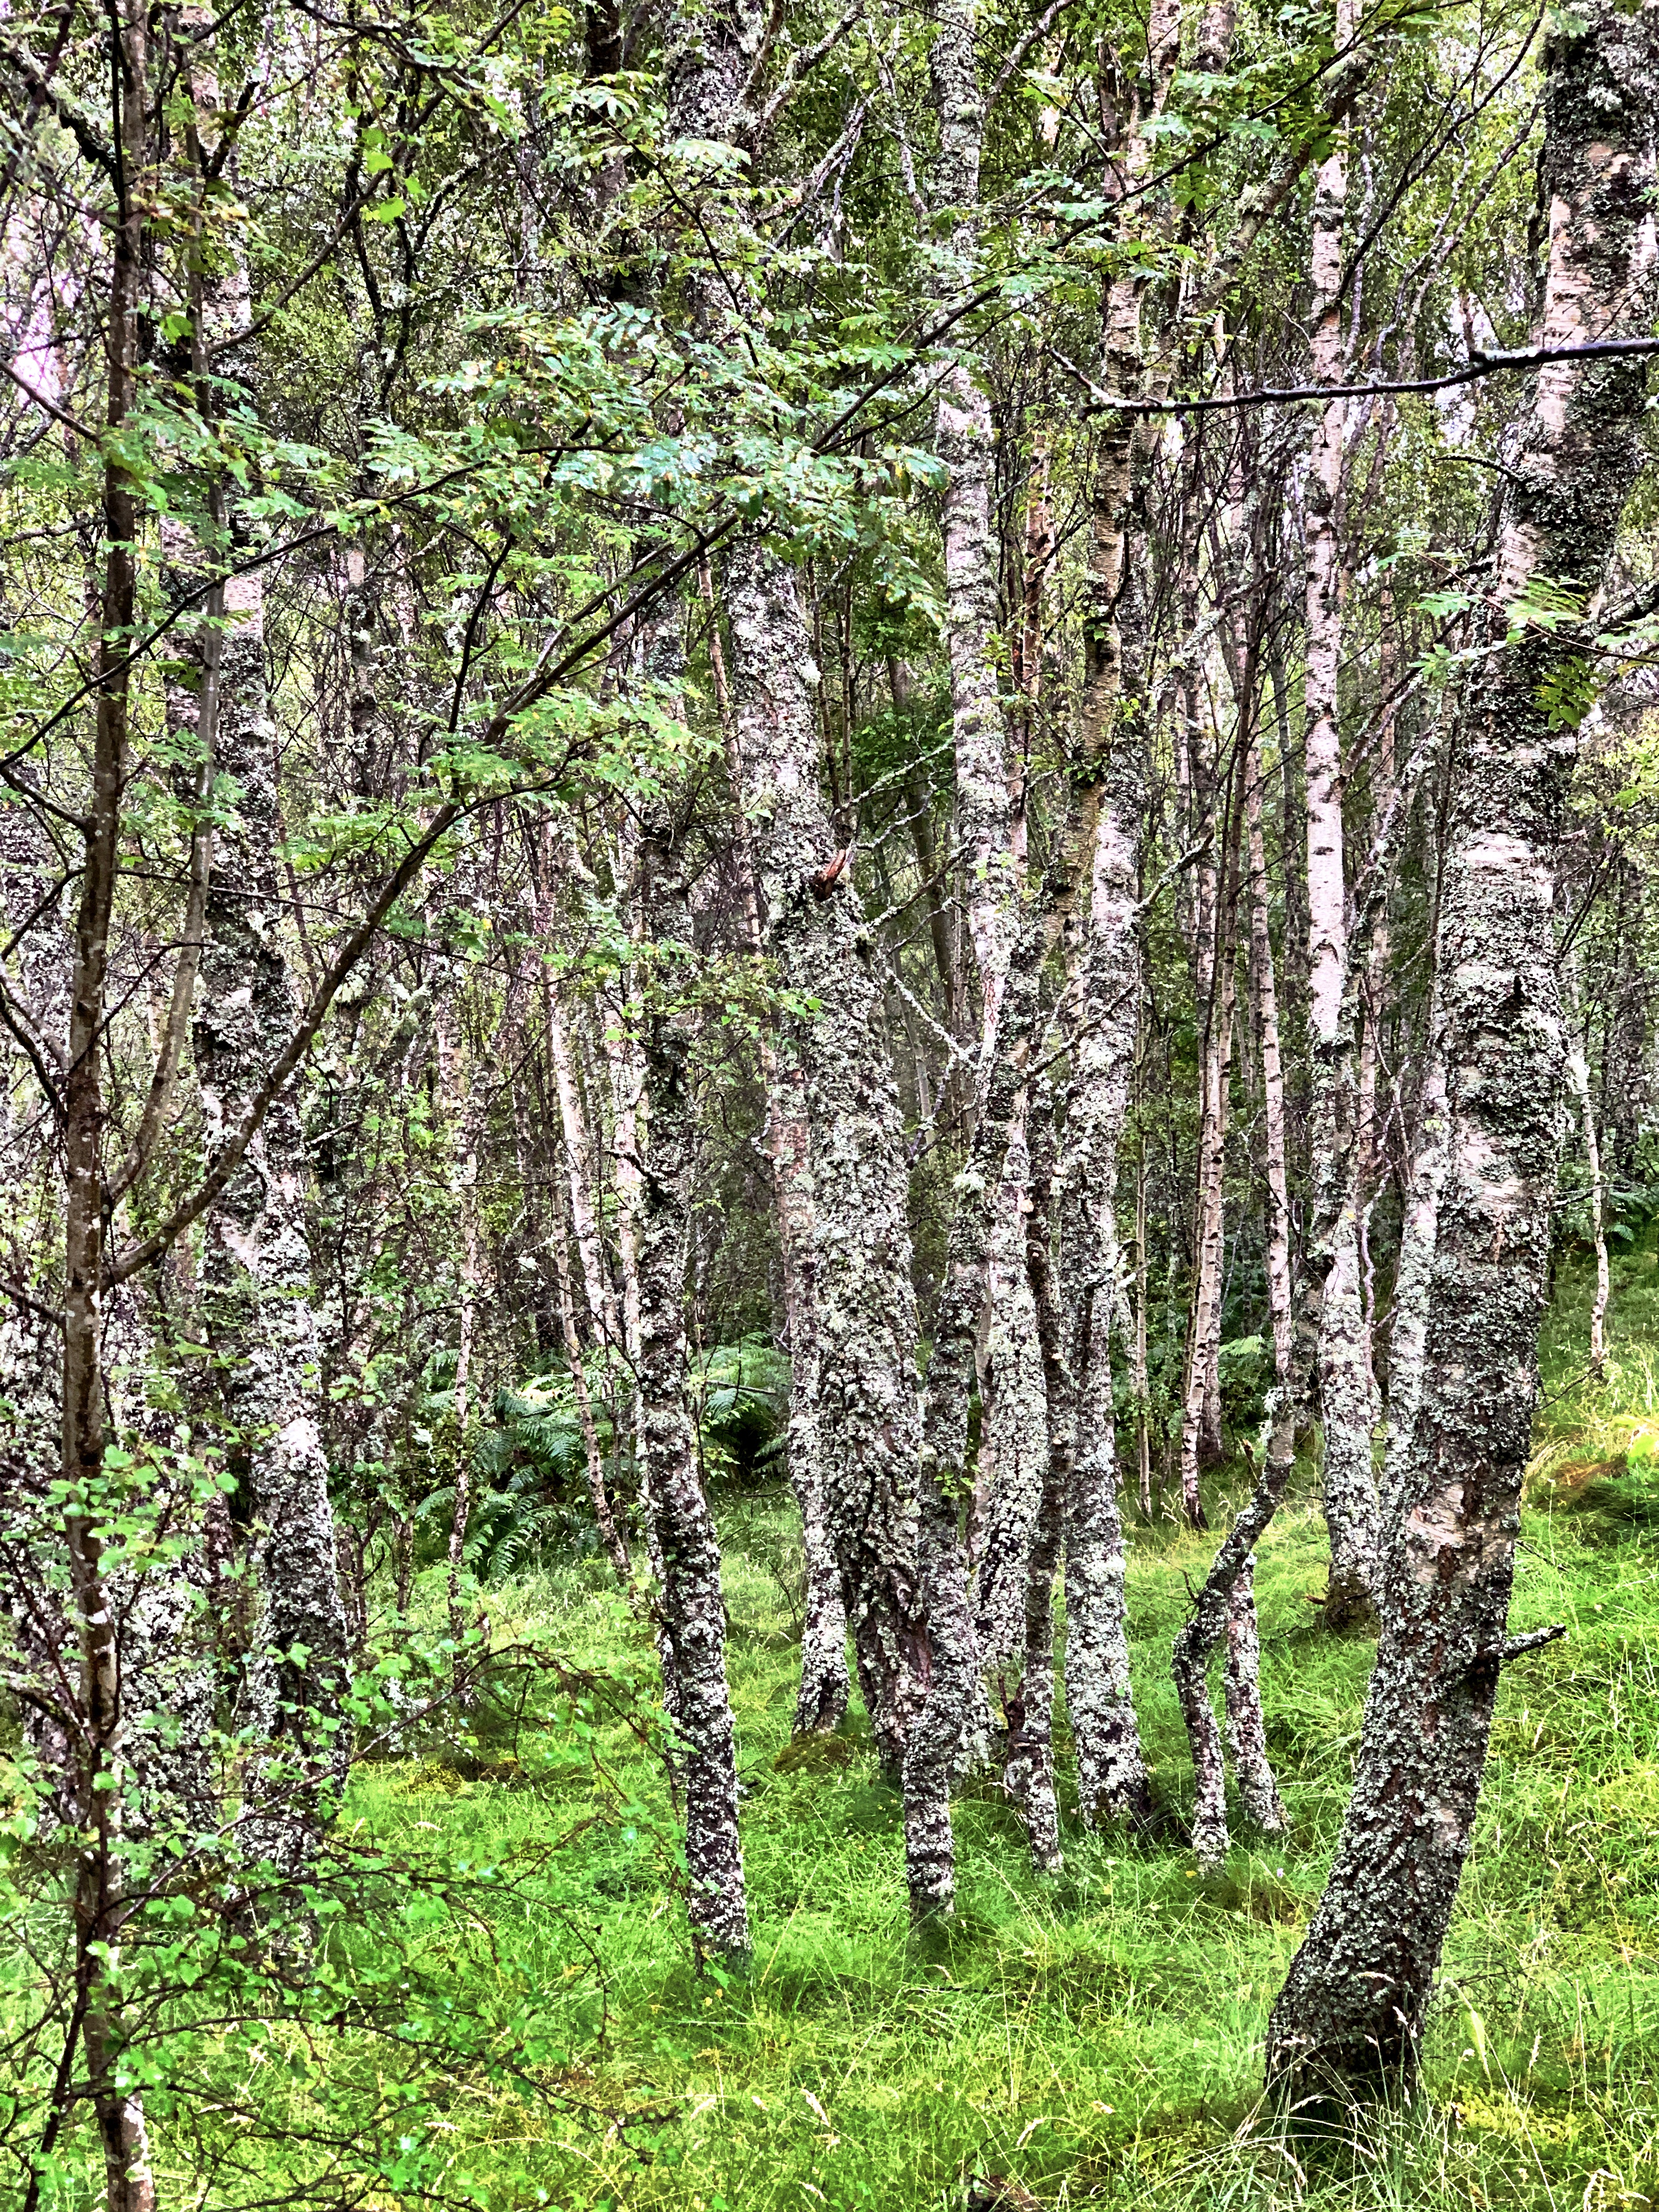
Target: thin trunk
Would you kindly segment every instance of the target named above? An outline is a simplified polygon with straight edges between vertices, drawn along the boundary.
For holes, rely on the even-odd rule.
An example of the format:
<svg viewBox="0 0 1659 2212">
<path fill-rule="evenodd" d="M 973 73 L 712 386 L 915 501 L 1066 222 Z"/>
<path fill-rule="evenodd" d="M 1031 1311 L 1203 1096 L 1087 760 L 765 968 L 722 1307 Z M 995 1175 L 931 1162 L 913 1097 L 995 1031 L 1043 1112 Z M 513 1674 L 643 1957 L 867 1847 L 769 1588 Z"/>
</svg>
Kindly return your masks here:
<svg viewBox="0 0 1659 2212">
<path fill-rule="evenodd" d="M 1342 763 L 1337 692 L 1343 645 L 1340 511 L 1345 471 L 1346 402 L 1328 400 L 1314 430 L 1306 485 L 1306 677 L 1307 880 L 1310 921 L 1310 1036 L 1314 1076 L 1310 1138 L 1316 1219 L 1304 1294 L 1310 1338 L 1316 1332 L 1326 1514 L 1332 1555 L 1324 1620 L 1333 1629 L 1355 1625 L 1371 1617 L 1377 1567 L 1376 1496 L 1370 1449 L 1374 1415 L 1365 1348 L 1357 1188 L 1358 1137 L 1346 904 Z M 1328 385 L 1341 382 L 1346 367 L 1341 323 L 1342 246 L 1347 181 L 1346 131 L 1338 129 L 1316 176 L 1310 262 L 1310 380 Z M 1352 0 L 1336 0 L 1335 42 L 1340 52 L 1352 42 L 1356 17 Z"/>
<path fill-rule="evenodd" d="M 1182 1431 L 1181 1470 L 1183 1510 L 1190 1527 L 1206 1525 L 1200 1488 L 1200 1471 L 1209 1419 L 1208 1407 L 1218 1367 L 1224 1258 L 1224 1181 L 1237 963 L 1237 844 L 1241 810 L 1230 781 L 1218 822 L 1224 853 L 1211 915 L 1212 954 L 1202 963 L 1212 985 L 1204 1021 L 1200 1066 L 1201 1109 L 1194 1208 L 1196 1245 Z"/>
<path fill-rule="evenodd" d="M 544 1008 L 549 1055 L 558 1098 L 567 1164 L 570 1206 L 586 1297 L 594 1331 L 613 1362 L 623 1344 L 623 1332 L 614 1291 L 606 1262 L 600 1226 L 593 1146 L 578 1078 L 567 1012 L 556 982 L 549 979 Z"/>
<path fill-rule="evenodd" d="M 115 896 L 129 739 L 129 641 L 137 613 L 138 510 L 132 487 L 118 456 L 118 435 L 134 398 L 149 148 L 147 125 L 147 13 L 134 1 L 112 24 L 123 170 L 121 203 L 112 240 L 106 423 L 114 435 L 103 477 L 104 581 L 100 602 L 92 781 L 76 924 L 63 1129 L 65 1189 L 62 1473 L 72 1495 L 96 1493 L 106 1437 L 100 1352 L 105 1221 L 100 1150 L 108 943 Z M 79 1797 L 88 1824 L 77 1863 L 74 1911 L 76 2002 L 105 2160 L 107 2212 L 153 2212 L 155 2190 L 142 2100 L 115 2079 L 122 2026 L 118 1976 L 122 1920 L 122 1717 L 116 1615 L 106 1578 L 96 1514 L 71 1513 L 65 1521 L 73 1613 L 81 1642 L 82 1724 Z"/>
<path fill-rule="evenodd" d="M 1031 1098 L 1030 1111 L 1033 1136 L 1026 1256 L 1048 1406 L 1049 1456 L 1028 1559 L 1022 1674 L 1015 1698 L 1010 1699 L 1006 1788 L 1021 1808 L 1036 1872 L 1057 1873 L 1062 1866 L 1054 1779 L 1053 1732 L 1054 1685 L 1054 1585 L 1061 1540 L 1064 1502 L 1068 1492 L 1075 1430 L 1075 1394 L 1066 1358 L 1063 1325 L 1058 1305 L 1052 1257 L 1054 1139 L 1052 1103 L 1044 1086 Z"/>
<path fill-rule="evenodd" d="M 1570 1034 L 1567 1063 L 1568 1081 L 1581 1117 L 1589 1177 L 1592 1234 L 1596 1265 L 1596 1288 L 1590 1311 L 1589 1355 L 1592 1373 L 1598 1382 L 1606 1378 L 1605 1320 L 1610 1295 L 1610 1272 L 1604 1221 L 1604 1191 L 1600 1145 L 1582 1033 L 1577 1026 L 1578 997 L 1575 963 L 1570 956 L 1568 982 L 1568 1012 L 1574 1024 Z"/>
<path fill-rule="evenodd" d="M 1193 1614 L 1174 1642 L 1172 1671 L 1192 1753 L 1197 1789 L 1191 1842 L 1201 1866 L 1214 1867 L 1224 1862 L 1228 1846 L 1223 1743 L 1206 1683 L 1209 1659 L 1225 1638 L 1229 1644 L 1229 1664 L 1252 1665 L 1255 1635 L 1253 1596 L 1247 1612 L 1237 1592 L 1242 1582 L 1249 1592 L 1254 1548 L 1278 1508 L 1293 1462 L 1293 1404 L 1289 1392 L 1275 1391 L 1270 1407 L 1269 1442 L 1257 1489 L 1222 1543 L 1195 1600 Z M 1247 1738 L 1253 1723 L 1249 1699 L 1240 1700 L 1240 1728 L 1234 1731 L 1241 1790 L 1251 1814 L 1269 1833 L 1281 1832 L 1285 1823 L 1266 1758 L 1265 1735 L 1259 1751 Z"/>
<path fill-rule="evenodd" d="M 440 1095 L 445 1120 L 459 1150 L 455 1167 L 461 1241 L 458 1280 L 457 1352 L 453 1395 L 455 1431 L 455 1474 L 448 1549 L 447 1606 L 451 1638 L 459 1646 L 467 1631 L 462 1589 L 471 1496 L 471 1395 L 477 1300 L 481 1285 L 480 1238 L 477 1188 L 482 1130 L 475 1082 L 462 1037 L 453 975 L 441 980 L 434 1018 Z M 455 1663 L 457 1693 L 462 1687 L 462 1658 L 458 1650 Z"/>
<path fill-rule="evenodd" d="M 683 1751 L 689 1917 L 697 1948 L 738 1968 L 747 1964 L 750 1940 L 738 1827 L 735 1729 L 726 1679 L 725 1616 L 718 1538 L 701 1478 L 689 1395 L 684 1299 L 694 1128 L 690 1063 L 693 1016 L 685 1009 L 658 1002 L 647 1015 L 645 1059 L 650 1124 L 641 1224 L 641 1443 L 648 1477 L 647 1494 L 661 1559 L 660 1622 L 669 1649 L 671 1712 Z M 685 945 L 690 937 L 686 890 L 670 831 L 653 824 L 641 848 L 646 901 L 654 942 Z"/>
<path fill-rule="evenodd" d="M 1594 604 L 1638 465 L 1647 379 L 1639 362 L 1556 362 L 1538 372 L 1530 420 L 1505 483 L 1483 658 L 1474 668 L 1470 726 L 1456 774 L 1441 905 L 1435 1012 L 1447 1091 L 1447 1166 L 1432 1266 L 1422 1384 L 1385 1557 L 1379 1651 L 1367 1700 L 1352 1796 L 1328 1884 L 1271 2017 L 1268 2076 L 1294 2096 L 1371 2096 L 1411 2081 L 1442 1947 L 1471 1839 L 1502 1665 L 1532 1641 L 1506 1638 L 1522 1482 L 1529 1451 L 1556 1183 L 1566 1045 L 1554 963 L 1553 865 L 1569 759 L 1545 701 L 1578 641 L 1540 624 L 1504 646 L 1507 613 L 1539 575 Z M 1659 101 L 1659 23 L 1600 4 L 1552 31 L 1547 50 L 1543 202 L 1550 210 L 1550 255 L 1537 342 L 1547 347 L 1650 328 L 1659 281 L 1650 209 Z"/>
</svg>

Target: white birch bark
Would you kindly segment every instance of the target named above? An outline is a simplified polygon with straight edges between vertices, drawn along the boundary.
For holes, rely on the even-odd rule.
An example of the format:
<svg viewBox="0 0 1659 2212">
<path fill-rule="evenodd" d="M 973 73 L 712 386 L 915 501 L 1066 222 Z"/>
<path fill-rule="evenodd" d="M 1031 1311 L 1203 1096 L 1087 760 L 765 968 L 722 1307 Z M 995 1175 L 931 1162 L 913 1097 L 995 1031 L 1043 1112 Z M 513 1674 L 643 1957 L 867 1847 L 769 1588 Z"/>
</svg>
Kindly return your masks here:
<svg viewBox="0 0 1659 2212">
<path fill-rule="evenodd" d="M 1324 1620 L 1340 1628 L 1370 1617 L 1376 1571 L 1376 1500 L 1371 1449 L 1374 1409 L 1365 1348 L 1357 1191 L 1358 1140 L 1349 990 L 1343 814 L 1343 769 L 1338 708 L 1338 682 L 1343 648 L 1340 506 L 1345 470 L 1346 402 L 1328 400 L 1313 434 L 1306 483 L 1306 676 L 1307 886 L 1310 921 L 1309 1025 L 1314 1073 L 1311 1136 L 1316 1224 L 1305 1291 L 1309 1331 L 1316 1330 L 1325 1509 L 1332 1553 Z M 1347 177 L 1346 135 L 1339 128 L 1316 175 L 1310 260 L 1310 381 L 1328 385 L 1341 381 L 1344 367 L 1340 295 Z M 1356 17 L 1352 0 L 1337 0 L 1334 33 L 1340 52 L 1352 42 Z"/>
</svg>

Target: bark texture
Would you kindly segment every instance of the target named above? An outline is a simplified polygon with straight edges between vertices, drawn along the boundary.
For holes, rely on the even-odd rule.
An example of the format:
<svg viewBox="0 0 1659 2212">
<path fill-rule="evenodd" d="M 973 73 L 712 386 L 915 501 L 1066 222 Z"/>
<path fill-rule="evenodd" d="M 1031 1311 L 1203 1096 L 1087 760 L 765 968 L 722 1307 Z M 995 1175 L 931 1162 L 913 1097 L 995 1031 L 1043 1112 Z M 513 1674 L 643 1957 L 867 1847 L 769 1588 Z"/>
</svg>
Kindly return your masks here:
<svg viewBox="0 0 1659 2212">
<path fill-rule="evenodd" d="M 1066 1361 L 1053 1262 L 1053 1185 L 1055 1148 L 1052 1103 L 1045 1086 L 1038 1086 L 1030 1104 L 1033 1136 L 1026 1259 L 1048 1407 L 1049 1454 L 1028 1559 L 1022 1674 L 1017 1692 L 1008 1704 L 1008 1745 L 1006 1786 L 1023 1813 L 1035 1871 L 1051 1874 L 1062 1867 L 1054 1780 L 1053 1730 L 1054 1693 L 1054 1585 L 1062 1537 L 1062 1510 L 1067 1490 L 1075 1433 L 1075 1393 Z"/>
<path fill-rule="evenodd" d="M 305 1230 L 306 1151 L 298 1103 L 291 1087 L 277 1097 L 205 1222 L 200 1279 L 203 1316 L 234 1462 L 245 1468 L 261 1609 L 246 1690 L 250 1718 L 262 1735 L 280 1747 L 263 1807 L 245 1827 L 248 1851 L 294 1870 L 304 1863 L 325 1806 L 343 1787 L 349 1745 L 338 1713 L 349 1644 L 320 1419 L 319 1347 Z M 219 681 L 218 765 L 237 792 L 235 811 L 217 828 L 193 1042 L 209 1151 L 240 1124 L 263 1077 L 297 1024 L 298 998 L 285 946 L 286 904 L 278 870 L 282 833 L 264 672 L 262 588 L 257 576 L 228 585 Z"/>
<path fill-rule="evenodd" d="M 1146 1819 L 1150 1796 L 1130 1681 L 1125 1589 L 1126 1556 L 1119 1502 L 1110 1354 L 1118 1262 L 1115 1207 L 1117 1162 L 1134 1051 L 1139 962 L 1134 932 L 1139 775 L 1134 732 L 1121 732 L 1100 784 L 1093 830 L 1088 939 L 1061 1170 L 1060 1282 L 1072 1334 L 1067 1362 L 1075 1396 L 1075 1437 L 1064 1498 L 1066 1706 L 1076 1747 L 1079 1811 L 1085 1826 L 1116 1818 Z"/>
<path fill-rule="evenodd" d="M 1370 1442 L 1376 1410 L 1364 1331 L 1357 1182 L 1358 1154 L 1351 1009 L 1338 680 L 1343 646 L 1340 514 L 1346 459 L 1346 402 L 1328 401 L 1314 432 L 1306 482 L 1305 677 L 1310 1040 L 1314 1066 L 1312 1144 L 1316 1222 L 1306 1290 L 1309 1332 L 1316 1334 L 1325 1508 L 1332 1555 L 1324 1618 L 1328 1626 L 1344 1627 L 1371 1616 L 1376 1577 L 1377 1516 Z M 1346 133 L 1339 127 L 1316 175 L 1310 260 L 1310 380 L 1328 385 L 1342 381 L 1345 367 L 1341 320 L 1342 246 L 1347 186 Z M 1352 43 L 1356 17 L 1351 0 L 1336 0 L 1335 39 L 1339 52 Z"/>
<path fill-rule="evenodd" d="M 750 822 L 766 947 L 786 987 L 817 1002 L 818 1012 L 792 1019 L 782 1043 L 797 1058 L 805 1083 L 812 1158 L 818 1445 L 826 1521 L 842 1575 L 862 1692 L 883 1766 L 900 1771 L 923 1644 L 916 1581 L 921 1402 L 917 1378 L 917 1330 L 900 1110 L 890 1066 L 883 995 L 848 867 L 826 886 L 822 875 L 840 849 L 820 799 L 814 660 L 793 575 L 761 541 L 744 541 L 723 563 L 740 803 Z"/>
<path fill-rule="evenodd" d="M 1268 2075 L 1294 2094 L 1370 2094 L 1413 2073 L 1434 1974 L 1470 1843 L 1505 1642 L 1520 1493 L 1535 1396 L 1537 1337 L 1546 1288 L 1566 1047 L 1552 941 L 1553 860 L 1571 745 L 1540 696 L 1573 647 L 1560 631 L 1518 621 L 1513 642 L 1479 664 L 1462 754 L 1455 764 L 1437 953 L 1437 1025 L 1446 1081 L 1447 1157 L 1431 1279 L 1422 1385 L 1389 1538 L 1379 1655 L 1367 1702 L 1352 1798 L 1327 1890 L 1273 2013 Z M 1547 50 L 1544 176 L 1551 241 L 1539 340 L 1553 345 L 1647 327 L 1655 297 L 1654 135 L 1659 112 L 1659 8 L 1626 15 L 1601 4 L 1553 31 Z M 1574 362 L 1543 368 L 1507 479 L 1492 597 L 1510 609 L 1544 575 L 1594 601 L 1637 467 L 1646 374 L 1639 362 Z"/>
<path fill-rule="evenodd" d="M 741 1966 L 748 1960 L 750 1941 L 738 1828 L 735 1729 L 726 1674 L 726 1633 L 718 1540 L 701 1478 L 690 1403 L 684 1306 L 694 1131 L 690 1069 L 692 1016 L 669 997 L 679 983 L 672 959 L 690 940 L 685 890 L 672 833 L 659 824 L 646 838 L 642 856 L 653 936 L 672 957 L 647 1020 L 645 1056 L 649 1125 L 641 1224 L 640 1437 L 662 1577 L 659 1613 L 672 1674 L 669 1705 L 683 1751 L 689 1917 L 698 1949 Z"/>
</svg>

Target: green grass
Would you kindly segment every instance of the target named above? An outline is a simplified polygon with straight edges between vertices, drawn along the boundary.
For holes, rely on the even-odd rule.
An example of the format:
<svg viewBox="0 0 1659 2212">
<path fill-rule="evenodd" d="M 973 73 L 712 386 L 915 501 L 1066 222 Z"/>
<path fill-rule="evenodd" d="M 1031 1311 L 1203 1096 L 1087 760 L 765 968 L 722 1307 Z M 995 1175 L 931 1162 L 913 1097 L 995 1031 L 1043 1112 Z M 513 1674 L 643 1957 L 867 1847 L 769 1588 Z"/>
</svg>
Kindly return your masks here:
<svg viewBox="0 0 1659 2212">
<path fill-rule="evenodd" d="M 389 1763 L 361 1775 L 351 1817 L 390 1847 L 514 1866 L 604 1809 L 500 1904 L 568 2045 L 540 2095 L 459 2073 L 439 2125 L 449 2180 L 489 2201 L 650 2212 L 945 2212 L 975 2173 L 1013 2175 L 1046 2206 L 1522 2206 L 1591 2212 L 1659 2203 L 1659 1622 L 1653 1543 L 1659 1477 L 1631 1447 L 1659 1416 L 1659 1279 L 1651 1254 L 1621 1262 L 1609 1382 L 1559 1394 L 1582 1365 L 1588 1293 L 1582 1270 L 1565 1271 L 1546 1340 L 1547 1394 L 1513 1614 L 1517 1629 L 1565 1619 L 1571 1632 L 1505 1676 L 1482 1813 L 1434 2011 L 1424 2097 L 1358 2144 L 1311 2160 L 1251 2127 L 1267 2013 L 1318 1891 L 1341 1816 L 1370 1650 L 1323 1636 L 1309 1595 L 1323 1587 L 1323 1528 L 1306 1495 L 1283 1513 L 1262 1549 L 1259 1580 L 1269 1736 L 1295 1832 L 1266 1852 L 1241 1839 L 1222 1878 L 1200 1879 L 1183 1849 L 1067 1833 L 1065 1875 L 1034 1880 L 1015 1821 L 988 1784 L 959 1803 L 960 1921 L 946 1948 L 924 1957 L 907 1942 L 899 1804 L 875 1777 L 860 1722 L 830 1748 L 781 1771 L 794 1690 L 797 1565 L 787 1506 L 775 1496 L 725 1500 L 721 1511 L 756 1963 L 746 1984 L 699 1978 L 690 1966 L 682 1908 L 647 1838 L 630 1838 L 578 1767 L 550 1789 L 514 1765 L 467 1778 L 442 1759 Z M 1139 1708 L 1158 1793 L 1178 1815 L 1189 1804 L 1190 1780 L 1166 1656 L 1208 1542 L 1165 1527 L 1133 1530 L 1130 1593 Z M 497 1640 L 531 1636 L 592 1666 L 647 1672 L 647 1638 L 591 1562 L 526 1577 L 494 1601 Z M 489 1954 L 441 1923 L 429 1939 L 459 1976 L 489 1973 Z M 649 1765 L 619 1732 L 608 1741 L 617 1780 L 649 1790 Z"/>
</svg>

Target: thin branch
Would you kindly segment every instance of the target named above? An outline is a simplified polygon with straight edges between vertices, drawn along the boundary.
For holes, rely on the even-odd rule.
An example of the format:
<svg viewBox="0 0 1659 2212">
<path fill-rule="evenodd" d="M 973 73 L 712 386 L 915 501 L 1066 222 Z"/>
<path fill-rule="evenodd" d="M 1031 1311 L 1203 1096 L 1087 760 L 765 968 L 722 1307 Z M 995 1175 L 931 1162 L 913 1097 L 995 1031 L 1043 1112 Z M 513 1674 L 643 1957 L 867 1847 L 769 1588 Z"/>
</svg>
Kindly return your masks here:
<svg viewBox="0 0 1659 2212">
<path fill-rule="evenodd" d="M 1525 1654 L 1544 1647 L 1565 1637 L 1568 1632 L 1566 1623 L 1555 1623 L 1547 1627 L 1507 1639 L 1498 1655 L 1500 1665 L 1504 1665 Z"/>
<path fill-rule="evenodd" d="M 94 446 L 98 443 L 99 433 L 59 406 L 38 389 L 9 362 L 0 363 L 6 374 L 32 402 L 57 421 Z"/>
<path fill-rule="evenodd" d="M 1529 370 L 1557 362 L 1649 356 L 1659 352 L 1659 337 L 1634 337 L 1568 345 L 1475 353 L 1463 367 L 1436 377 L 1290 387 L 1268 387 L 1200 397 L 1141 399 L 1105 392 L 1068 361 L 1062 364 L 1085 384 L 1091 396 L 1087 413 L 1111 411 L 1131 416 L 1239 409 L 1375 395 L 1427 393 L 1462 386 L 1494 374 Z"/>
</svg>

